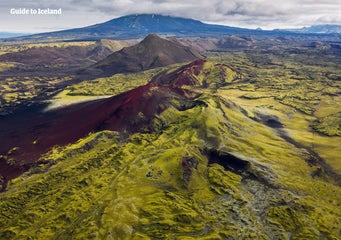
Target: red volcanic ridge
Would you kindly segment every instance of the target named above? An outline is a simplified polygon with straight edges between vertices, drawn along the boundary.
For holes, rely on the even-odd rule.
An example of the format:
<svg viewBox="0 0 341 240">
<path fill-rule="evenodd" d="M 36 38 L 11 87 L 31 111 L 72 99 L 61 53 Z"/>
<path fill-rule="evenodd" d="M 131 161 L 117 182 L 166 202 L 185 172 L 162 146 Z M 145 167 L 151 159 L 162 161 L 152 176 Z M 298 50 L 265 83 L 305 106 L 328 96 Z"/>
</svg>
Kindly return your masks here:
<svg viewBox="0 0 341 240">
<path fill-rule="evenodd" d="M 152 119 L 171 105 L 181 110 L 195 106 L 195 101 L 193 101 L 198 95 L 190 91 L 181 88 L 183 83 L 175 81 L 174 84 L 168 81 L 166 85 L 161 81 L 158 83 L 150 83 L 119 95 L 110 98 L 77 104 L 64 108 L 49 112 L 27 111 L 7 116 L 0 119 L 0 175 L 4 177 L 4 185 L 10 179 L 18 176 L 24 172 L 46 152 L 56 145 L 65 145 L 76 141 L 80 138 L 85 136 L 90 132 L 105 130 L 125 131 L 129 132 L 148 131 L 153 131 Z M 187 65 L 190 68 L 199 68 L 203 63 L 203 59 Z"/>
<path fill-rule="evenodd" d="M 186 85 L 191 86 L 198 86 L 199 82 L 196 76 L 198 76 L 203 69 L 205 61 L 204 59 L 199 59 L 178 69 L 170 73 L 162 72 L 153 78 L 151 81 L 153 83 L 164 85 L 181 87 L 182 86 Z"/>
</svg>

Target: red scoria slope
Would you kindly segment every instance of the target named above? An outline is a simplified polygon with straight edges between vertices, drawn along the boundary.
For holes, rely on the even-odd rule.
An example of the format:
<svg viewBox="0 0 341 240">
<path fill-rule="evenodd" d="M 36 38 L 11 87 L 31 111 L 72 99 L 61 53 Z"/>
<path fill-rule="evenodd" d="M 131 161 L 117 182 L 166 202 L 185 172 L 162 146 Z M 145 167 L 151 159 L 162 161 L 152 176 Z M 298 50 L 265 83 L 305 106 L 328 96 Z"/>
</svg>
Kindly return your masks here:
<svg viewBox="0 0 341 240">
<path fill-rule="evenodd" d="M 85 136 L 90 132 L 105 130 L 105 129 L 119 131 L 136 132 L 142 129 L 149 129 L 151 122 L 155 116 L 163 111 L 167 108 L 172 105 L 178 108 L 183 108 L 187 104 L 181 104 L 192 100 L 199 95 L 192 92 L 181 88 L 182 82 L 178 80 L 180 76 L 174 75 L 172 84 L 169 77 L 166 82 L 161 81 L 157 82 L 153 82 L 116 96 L 105 99 L 72 105 L 68 107 L 47 112 L 31 109 L 0 118 L 0 175 L 4 177 L 5 183 L 9 180 L 20 175 L 25 171 L 45 153 L 56 145 L 65 145 L 76 141 L 80 138 Z M 179 73 L 187 72 L 186 69 L 200 69 L 204 61 L 200 60 L 192 63 L 183 68 Z M 12 159 L 10 165 L 6 159 Z"/>
<path fill-rule="evenodd" d="M 154 77 L 151 82 L 158 84 L 160 84 L 170 86 L 175 86 L 180 87 L 185 85 L 192 86 L 197 86 L 199 83 L 195 76 L 198 76 L 203 69 L 204 65 L 206 61 L 202 59 L 199 59 L 195 61 L 182 67 L 170 73 L 163 72 Z"/>
</svg>

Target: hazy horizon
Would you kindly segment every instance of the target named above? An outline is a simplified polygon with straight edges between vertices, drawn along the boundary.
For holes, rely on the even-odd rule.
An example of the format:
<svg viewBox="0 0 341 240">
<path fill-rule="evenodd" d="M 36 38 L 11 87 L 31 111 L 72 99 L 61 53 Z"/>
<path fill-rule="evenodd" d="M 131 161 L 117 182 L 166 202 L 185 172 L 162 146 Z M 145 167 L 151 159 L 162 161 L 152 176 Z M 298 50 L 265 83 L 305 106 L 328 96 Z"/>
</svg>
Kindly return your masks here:
<svg viewBox="0 0 341 240">
<path fill-rule="evenodd" d="M 234 0 L 230 1 L 212 0 L 209 2 L 202 0 L 190 0 L 185 2 L 176 0 L 153 0 L 145 1 L 129 0 L 131 1 L 107 0 L 51 0 L 29 1 L 25 3 L 17 0 L 0 3 L 0 32 L 23 33 L 31 33 L 48 32 L 74 28 L 83 27 L 107 21 L 121 16 L 146 13 L 147 14 L 158 14 L 195 19 L 207 23 L 254 29 L 259 27 L 265 30 L 299 28 L 307 26 L 326 24 L 341 25 L 341 18 L 338 13 L 341 12 L 341 6 L 334 1 L 288 0 L 284 2 L 274 3 L 268 1 L 260 0 L 251 1 L 249 0 Z M 43 10 L 48 8 L 56 10 L 60 9 L 62 14 L 32 14 L 29 10 Z M 21 9 L 28 10 L 25 14 L 14 12 Z"/>
</svg>

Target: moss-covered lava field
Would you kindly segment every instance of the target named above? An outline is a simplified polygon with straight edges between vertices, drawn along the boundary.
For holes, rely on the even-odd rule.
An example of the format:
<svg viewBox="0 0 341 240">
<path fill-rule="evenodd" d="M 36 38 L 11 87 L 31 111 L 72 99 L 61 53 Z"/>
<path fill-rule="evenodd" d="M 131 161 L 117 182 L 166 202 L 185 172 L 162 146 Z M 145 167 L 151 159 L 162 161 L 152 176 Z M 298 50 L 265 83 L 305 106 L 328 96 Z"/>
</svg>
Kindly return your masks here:
<svg viewBox="0 0 341 240">
<path fill-rule="evenodd" d="M 0 239 L 254 239 L 325 239 L 336 240 L 341 238 L 341 90 L 340 53 L 338 49 L 319 49 L 293 44 L 276 48 L 252 47 L 204 52 L 205 58 L 135 73 L 123 73 L 75 82 L 71 81 L 54 96 L 47 95 L 39 104 L 52 104 L 61 100 L 67 106 L 50 108 L 37 107 L 28 113 L 19 108 L 6 112 L 6 106 L 19 99 L 8 94 L 40 95 L 36 90 L 21 86 L 24 82 L 3 78 L 1 112 L 6 113 L 0 118 L 1 174 L 2 191 L 0 195 Z M 38 77 L 27 77 L 27 81 L 39 81 Z M 90 98 L 97 100 L 78 103 Z"/>
</svg>

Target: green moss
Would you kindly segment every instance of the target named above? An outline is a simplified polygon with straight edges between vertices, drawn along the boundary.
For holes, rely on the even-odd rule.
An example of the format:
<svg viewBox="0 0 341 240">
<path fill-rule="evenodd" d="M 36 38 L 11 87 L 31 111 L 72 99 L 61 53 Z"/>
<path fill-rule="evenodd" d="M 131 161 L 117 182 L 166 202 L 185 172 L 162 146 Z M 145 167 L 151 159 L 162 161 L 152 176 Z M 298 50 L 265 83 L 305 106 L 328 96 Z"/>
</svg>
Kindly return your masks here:
<svg viewBox="0 0 341 240">
<path fill-rule="evenodd" d="M 314 108 L 309 104 L 307 104 L 307 101 L 302 100 L 298 99 L 295 97 L 284 97 L 283 99 L 279 99 L 279 102 L 286 105 L 290 106 L 306 114 L 310 115 L 314 112 Z"/>
<path fill-rule="evenodd" d="M 201 133 L 202 127 L 194 128 L 200 124 L 207 126 L 207 131 L 215 131 L 223 134 L 215 140 L 220 147 L 227 147 L 226 142 L 234 142 L 236 148 L 241 135 L 249 134 L 253 135 L 259 132 L 247 133 L 248 129 L 237 128 L 233 131 L 226 129 L 224 124 L 238 122 L 242 119 L 250 124 L 250 130 L 259 125 L 245 115 L 240 107 L 227 102 L 223 103 L 218 99 L 202 95 L 201 99 L 207 103 L 206 107 L 198 106 L 186 111 L 178 111 L 174 108 L 170 108 L 159 116 L 163 123 L 163 131 L 151 134 L 134 134 L 122 143 L 118 134 L 109 131 L 92 134 L 76 143 L 59 150 L 55 149 L 47 156 L 56 160 L 56 164 L 46 172 L 35 174 L 11 184 L 8 191 L 2 195 L 1 209 L 4 226 L 1 231 L 5 235 L 12 234 L 14 239 L 19 239 L 23 236 L 48 239 L 83 238 L 127 238 L 138 239 L 149 238 L 218 239 L 222 238 L 269 239 L 276 235 L 285 236 L 286 232 L 295 232 L 296 236 L 314 236 L 322 231 L 329 231 L 335 235 L 333 228 L 326 226 L 324 221 L 312 223 L 313 212 L 322 207 L 306 203 L 312 210 L 305 211 L 294 208 L 289 205 L 281 207 L 276 205 L 287 198 L 282 192 L 276 192 L 277 197 L 271 201 L 267 198 L 275 194 L 266 192 L 259 195 L 255 194 L 261 189 L 260 184 L 256 182 L 249 186 L 244 181 L 245 175 L 228 171 L 218 164 L 208 165 L 208 159 L 202 152 L 208 137 Z M 262 218 L 252 206 L 257 206 L 258 196 L 266 196 L 262 204 L 268 205 L 267 216 L 267 224 L 262 223 Z M 182 163 L 184 157 L 195 159 L 197 164 L 192 165 L 188 183 L 184 179 L 184 171 Z M 274 136 L 269 132 L 261 135 L 269 139 Z M 275 151 L 286 151 L 286 145 Z M 284 177 L 279 184 L 286 184 Z M 240 142 L 238 146 L 242 149 L 244 143 Z M 259 157 L 250 152 L 253 158 Z M 298 225 L 303 231 L 297 231 Z M 266 174 L 256 169 L 259 174 Z M 314 233 L 310 229 L 318 229 Z"/>
<path fill-rule="evenodd" d="M 128 91 L 139 86 L 144 85 L 148 83 L 152 77 L 163 71 L 167 69 L 174 69 L 175 66 L 179 66 L 178 65 L 172 65 L 168 67 L 158 68 L 150 70 L 145 71 L 141 73 L 120 74 L 116 74 L 110 77 L 103 78 L 99 78 L 94 80 L 86 81 L 76 84 L 70 86 L 66 88 L 67 96 L 92 96 L 113 95 L 117 95 L 124 92 Z"/>
<path fill-rule="evenodd" d="M 283 229 L 288 232 L 293 232 L 300 228 L 303 219 L 299 219 L 299 217 L 295 211 L 291 208 L 287 206 L 281 206 L 277 207 L 273 207 L 268 210 L 267 215 L 267 221 L 271 224 Z"/>
<path fill-rule="evenodd" d="M 241 96 L 242 98 L 249 99 L 256 99 L 269 98 L 274 96 L 270 93 L 270 94 L 267 92 L 263 92 L 263 93 L 258 91 L 256 92 L 249 92 Z"/>
<path fill-rule="evenodd" d="M 233 194 L 233 195 L 238 193 L 239 191 L 238 189 L 240 185 L 241 177 L 238 175 L 228 171 L 225 171 L 223 167 L 217 164 L 212 165 L 208 170 L 208 177 L 211 184 L 211 187 L 213 191 L 218 193 L 219 194 L 226 193 Z"/>
<path fill-rule="evenodd" d="M 317 119 L 311 124 L 311 126 L 313 129 L 315 131 L 322 134 L 329 136 L 341 136 L 341 113 L 336 113 L 338 114 L 333 114 L 328 116 Z"/>
<path fill-rule="evenodd" d="M 43 157 L 53 163 L 49 168 L 38 165 L 26 174 L 10 182 L 8 190 L 0 195 L 0 238 L 23 239 L 27 238 L 40 239 L 233 239 L 340 239 L 340 188 L 327 181 L 311 177 L 318 167 L 307 164 L 306 136 L 311 136 L 309 123 L 314 117 L 294 110 L 306 105 L 312 109 L 325 98 L 315 96 L 314 91 L 324 89 L 321 81 L 305 83 L 290 77 L 309 78 L 306 73 L 296 73 L 276 67 L 265 67 L 255 71 L 253 63 L 261 64 L 282 63 L 274 57 L 253 56 L 252 62 L 239 52 L 224 57 L 234 61 L 246 76 L 240 79 L 226 68 L 225 81 L 229 84 L 218 90 L 196 88 L 202 95 L 195 100 L 203 104 L 194 104 L 190 109 L 180 111 L 171 106 L 152 121 L 152 133 L 121 134 L 109 131 L 93 133 L 73 144 L 53 149 Z M 268 126 L 255 118 L 260 113 L 277 117 L 285 125 L 280 130 L 302 144 L 299 148 L 283 138 L 279 130 Z M 202 82 L 206 76 L 209 85 L 221 81 L 219 65 L 208 63 L 204 67 L 207 75 L 201 73 L 196 77 Z M 207 149 L 231 154 L 234 158 L 221 158 L 216 161 L 207 153 Z M 281 99 L 289 99 L 298 107 L 280 104 Z M 255 79 L 253 83 L 245 81 L 245 78 Z M 328 149 L 336 154 L 338 149 Z M 253 70 L 258 74 L 251 77 Z M 332 139 L 325 137 L 327 143 Z M 313 68 L 313 74 L 319 74 Z"/>
</svg>

